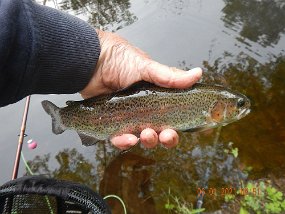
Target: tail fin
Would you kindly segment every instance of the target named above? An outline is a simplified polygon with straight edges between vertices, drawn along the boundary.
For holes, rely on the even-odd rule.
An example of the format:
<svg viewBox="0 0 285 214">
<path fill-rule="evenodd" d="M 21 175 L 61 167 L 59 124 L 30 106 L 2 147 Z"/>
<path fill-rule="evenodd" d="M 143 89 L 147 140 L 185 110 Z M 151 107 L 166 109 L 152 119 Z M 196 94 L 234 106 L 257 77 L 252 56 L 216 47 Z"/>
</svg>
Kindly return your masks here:
<svg viewBox="0 0 285 214">
<path fill-rule="evenodd" d="M 46 113 L 50 115 L 52 119 L 52 130 L 54 134 L 59 134 L 63 133 L 66 129 L 66 128 L 62 122 L 59 111 L 61 109 L 55 105 L 51 102 L 47 100 L 43 100 L 42 103 L 43 108 L 46 112 Z"/>
</svg>

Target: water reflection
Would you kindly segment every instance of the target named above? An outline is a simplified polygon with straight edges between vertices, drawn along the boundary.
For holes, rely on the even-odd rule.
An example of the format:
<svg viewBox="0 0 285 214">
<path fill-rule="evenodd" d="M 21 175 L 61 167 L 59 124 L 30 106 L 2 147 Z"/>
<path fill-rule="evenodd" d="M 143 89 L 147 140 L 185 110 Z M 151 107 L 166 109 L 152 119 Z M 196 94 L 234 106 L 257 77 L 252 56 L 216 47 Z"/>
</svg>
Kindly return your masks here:
<svg viewBox="0 0 285 214">
<path fill-rule="evenodd" d="M 150 193 L 150 179 L 152 172 L 146 167 L 154 165 L 155 161 L 135 154 L 129 153 L 123 155 L 115 156 L 112 155 L 107 157 L 97 159 L 98 164 L 97 168 L 93 161 L 85 159 L 83 155 L 74 149 L 66 149 L 61 151 L 54 157 L 59 165 L 60 166 L 52 171 L 49 167 L 50 156 L 49 154 L 42 157 L 36 156 L 33 160 L 28 162 L 32 170 L 35 174 L 39 174 L 61 179 L 75 181 L 87 185 L 102 195 L 115 194 L 123 198 L 129 213 L 144 213 L 148 210 L 148 213 L 156 213 L 155 208 L 154 201 Z M 123 213 L 121 204 L 114 200 L 109 199 L 108 202 L 112 208 L 113 213 Z M 97 158 L 101 156 L 105 152 L 104 146 L 101 145 L 96 155 Z M 142 203 L 144 203 L 144 210 L 140 209 Z M 107 166 L 104 165 L 106 158 L 107 158 L 108 162 Z"/>
<path fill-rule="evenodd" d="M 222 135 L 224 139 L 229 139 L 237 144 L 241 151 L 240 157 L 245 164 L 254 166 L 254 171 L 259 174 L 266 174 L 272 172 L 281 175 L 285 173 L 285 166 L 284 162 L 285 158 L 285 124 L 283 119 L 285 115 L 284 107 L 285 103 L 285 57 L 281 56 L 264 65 L 259 63 L 252 58 L 244 54 L 240 54 L 236 61 L 236 64 L 229 64 L 223 69 L 223 74 L 229 85 L 250 97 L 253 102 L 252 109 L 252 113 L 246 118 L 238 123 L 225 127 L 224 131 Z M 219 67 L 218 63 L 214 66 L 206 65 L 209 71 L 214 71 Z"/>
<path fill-rule="evenodd" d="M 196 205 L 198 188 L 215 189 L 219 191 L 216 196 L 206 195 L 204 199 L 204 206 L 208 211 L 218 209 L 223 202 L 222 187 L 240 187 L 240 182 L 248 179 L 259 179 L 267 176 L 282 177 L 285 172 L 285 125 L 283 119 L 285 115 L 284 107 L 285 103 L 285 57 L 281 56 L 267 64 L 261 64 L 247 55 L 241 53 L 236 59 L 236 64 L 221 64 L 222 60 L 218 60 L 212 64 L 204 62 L 205 69 L 208 73 L 207 77 L 215 79 L 215 75 L 210 76 L 219 69 L 224 77 L 224 81 L 234 89 L 246 94 L 252 99 L 253 103 L 252 113 L 245 118 L 221 129 L 198 133 L 180 133 L 180 143 L 177 148 L 171 150 L 160 148 L 149 150 L 145 150 L 139 147 L 134 148 L 130 154 L 118 155 L 118 151 L 106 143 L 97 144 L 93 159 L 87 159 L 75 149 L 67 149 L 60 152 L 54 157 L 47 156 L 37 157 L 29 163 L 37 174 L 47 174 L 56 178 L 71 180 L 86 184 L 103 195 L 116 194 L 123 198 L 130 213 L 145 213 L 146 209 L 150 213 L 167 213 L 164 206 L 170 196 L 166 194 L 170 189 L 173 196 L 178 196 Z M 109 200 L 110 206 L 120 214 L 121 210 L 119 203 Z M 50 159 L 56 159 L 59 166 L 51 171 Z M 233 149 L 238 149 L 238 156 L 234 158 Z M 232 57 L 226 54 L 222 58 Z M 248 168 L 252 168 L 250 172 L 245 172 Z M 139 207 L 146 208 L 142 211 Z"/>
<path fill-rule="evenodd" d="M 126 153 L 126 154 L 118 156 L 111 161 L 106 168 L 103 178 L 100 184 L 100 193 L 104 195 L 113 194 L 118 195 L 124 199 L 124 201 L 128 208 L 128 213 L 139 213 L 137 214 L 151 213 L 156 214 L 156 208 L 155 201 L 152 195 L 152 170 L 155 166 L 155 162 L 153 159 L 136 154 L 130 153 Z M 122 206 L 115 201 L 110 201 L 110 206 L 112 207 L 113 213 L 117 214 L 123 213 Z"/>
<path fill-rule="evenodd" d="M 285 113 L 284 109 L 285 103 L 285 57 L 281 56 L 264 65 L 244 53 L 240 53 L 235 59 L 236 63 L 226 64 L 222 63 L 229 57 L 233 57 L 226 53 L 213 63 L 205 61 L 204 66 L 207 73 L 205 81 L 214 82 L 218 70 L 223 77 L 222 81 L 226 82 L 230 87 L 250 97 L 253 103 L 251 114 L 239 121 L 221 129 L 198 133 L 180 133 L 180 143 L 177 148 L 169 150 L 162 148 L 146 150 L 139 147 L 120 157 L 115 149 L 103 143 L 97 145 L 95 154 L 93 159 L 88 159 L 74 149 L 68 149 L 60 152 L 54 157 L 59 165 L 58 169 L 51 170 L 49 163 L 50 156 L 38 157 L 30 162 L 34 171 L 40 174 L 45 174 L 62 179 L 68 179 L 86 184 L 103 195 L 110 194 L 116 194 L 123 198 L 129 210 L 134 213 L 140 213 L 142 205 L 151 213 L 165 213 L 165 204 L 169 197 L 167 193 L 169 189 L 171 193 L 195 204 L 197 200 L 197 188 L 215 188 L 218 192 L 223 187 L 239 187 L 241 182 L 247 179 L 257 179 L 272 176 L 278 178 L 284 176 L 285 170 L 285 125 L 284 121 Z M 220 191 L 217 196 L 209 196 L 204 198 L 204 205 L 208 211 L 218 209 L 223 202 L 223 196 Z M 112 208 L 120 213 L 120 205 L 114 201 L 109 201 Z M 236 159 L 230 151 L 235 148 L 239 151 Z M 245 172 L 249 167 L 253 169 L 248 174 Z M 186 62 L 181 64 L 187 68 Z"/>
<path fill-rule="evenodd" d="M 59 165 L 58 169 L 52 170 L 50 169 L 49 162 L 51 157 L 49 153 L 43 156 L 36 156 L 33 160 L 28 162 L 29 166 L 30 166 L 33 173 L 42 175 L 46 175 L 50 177 L 59 178 L 65 180 L 78 181 L 76 182 L 82 183 L 86 185 L 95 190 L 97 190 L 98 185 L 95 178 L 97 174 L 94 170 L 94 165 L 87 160 L 84 155 L 80 153 L 75 149 L 65 149 L 61 151 L 54 157 L 51 159 L 55 159 Z"/>
<path fill-rule="evenodd" d="M 88 160 L 75 149 L 66 149 L 60 152 L 52 159 L 56 159 L 59 165 L 56 169 L 50 170 L 50 155 L 46 155 L 42 157 L 37 156 L 29 163 L 34 173 L 39 174 L 43 174 L 60 179 L 70 180 L 85 184 L 104 195 L 115 194 L 122 198 L 127 206 L 129 213 L 165 213 L 164 205 L 167 201 L 167 191 L 170 189 L 175 196 L 183 197 L 194 204 L 196 203 L 197 189 L 222 186 L 233 186 L 238 187 L 241 181 L 247 177 L 239 168 L 239 161 L 230 153 L 225 151 L 231 149 L 231 145 L 223 144 L 219 139 L 216 134 L 205 132 L 206 133 L 193 135 L 190 139 L 188 134 L 181 134 L 181 145 L 176 150 L 168 150 L 163 148 L 159 148 L 155 150 L 144 150 L 138 147 L 132 152 L 121 155 L 112 151 L 107 154 L 106 149 L 104 144 L 99 144 L 95 157 L 96 160 Z M 117 201 L 107 200 L 115 213 L 122 213 L 121 206 Z M 206 205 L 212 207 L 220 204 L 220 198 L 216 198 L 212 200 L 206 201 Z M 201 141 L 207 143 L 201 145 Z M 189 145 L 192 145 L 192 149 L 189 149 Z M 144 209 L 140 209 L 143 205 Z"/>
<path fill-rule="evenodd" d="M 61 9 L 66 10 L 71 10 L 78 14 L 82 14 L 87 18 L 89 23 L 95 27 L 104 30 L 115 31 L 133 23 L 138 19 L 134 14 L 130 12 L 130 0 L 106 0 L 102 1 L 98 0 L 93 0 L 89 1 L 83 0 L 63 0 L 60 4 Z"/>
<path fill-rule="evenodd" d="M 280 54 L 284 48 L 284 1 L 248 1 L 224 0 L 225 5 L 203 1 L 189 1 L 188 8 L 180 13 L 179 1 L 169 1 L 164 5 L 160 0 L 157 8 L 156 1 L 77 1 L 65 0 L 60 6 L 65 10 L 71 10 L 76 13 L 85 15 L 95 25 L 111 31 L 135 22 L 137 15 L 141 21 L 118 32 L 163 63 L 186 69 L 195 66 L 204 60 L 203 64 L 208 76 L 204 75 L 204 81 L 210 83 L 215 82 L 232 88 L 251 97 L 253 111 L 245 118 L 235 123 L 222 128 L 218 142 L 214 140 L 217 132 L 192 134 L 181 133 L 179 147 L 169 150 L 161 148 L 153 150 L 145 150 L 138 148 L 124 156 L 117 156 L 117 151 L 105 144 L 99 144 L 95 147 L 86 149 L 80 147 L 79 138 L 71 132 L 61 136 L 55 136 L 51 133 L 50 120 L 42 110 L 40 101 L 51 98 L 33 96 L 28 125 L 30 134 L 41 142 L 40 147 L 32 152 L 26 151 L 27 157 L 33 160 L 29 163 L 37 174 L 46 174 L 53 177 L 84 183 L 102 194 L 117 194 L 123 198 L 132 213 L 139 213 L 144 207 L 151 213 L 167 213 L 164 206 L 168 198 L 168 191 L 194 204 L 197 200 L 197 187 L 218 188 L 231 186 L 238 186 L 240 181 L 246 179 L 256 179 L 268 177 L 284 178 L 285 170 L 285 110 L 285 57 Z M 8 161 L 16 148 L 17 137 L 23 103 L 19 103 L 1 110 L 1 121 L 10 121 L 10 123 L 1 123 L 1 156 L 3 164 L 1 178 L 3 182 L 10 178 L 10 172 L 12 168 L 12 161 Z M 221 202 L 218 198 L 207 196 L 203 199 L 206 211 L 220 209 Z M 238 36 L 242 37 L 242 42 L 248 42 L 247 46 L 260 54 L 265 60 L 250 54 L 247 48 L 240 44 L 235 45 Z M 62 95 L 55 102 L 64 105 L 65 100 L 72 99 Z M 238 158 L 234 158 L 229 151 L 233 148 L 238 148 Z M 117 202 L 109 201 L 114 209 L 121 211 Z M 138 5 L 137 11 L 144 11 L 131 14 L 134 4 Z M 170 5 L 178 5 L 175 11 L 166 8 Z M 157 14 L 162 14 L 160 10 L 169 17 L 157 18 Z M 243 170 L 253 168 L 247 175 Z M 43 155 L 48 151 L 57 155 Z M 61 149 L 61 148 L 77 147 L 77 149 Z M 32 159 L 34 154 L 42 155 Z M 278 57 L 267 57 L 274 54 Z M 229 34 L 221 33 L 223 30 Z"/>
<path fill-rule="evenodd" d="M 281 36 L 281 34 L 285 32 L 285 22 L 280 20 L 285 20 L 285 2 L 281 0 L 274 0 L 276 1 L 268 0 L 224 0 L 225 6 L 221 11 L 225 14 L 221 19 L 225 22 L 225 26 L 234 30 L 239 31 L 240 37 L 246 38 L 263 46 L 268 46 L 277 44 Z M 244 42 L 242 38 L 239 38 L 240 41 Z"/>
</svg>

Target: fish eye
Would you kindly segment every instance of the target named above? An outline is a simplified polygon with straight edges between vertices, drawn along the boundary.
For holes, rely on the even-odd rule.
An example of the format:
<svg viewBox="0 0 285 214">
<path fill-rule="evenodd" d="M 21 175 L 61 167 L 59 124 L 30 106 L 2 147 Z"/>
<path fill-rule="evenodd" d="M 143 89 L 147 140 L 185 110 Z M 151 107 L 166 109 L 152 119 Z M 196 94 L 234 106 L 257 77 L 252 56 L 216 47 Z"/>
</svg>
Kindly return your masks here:
<svg viewBox="0 0 285 214">
<path fill-rule="evenodd" d="M 245 103 L 244 99 L 239 99 L 237 103 L 237 106 L 240 108 L 244 106 L 245 104 Z"/>
</svg>

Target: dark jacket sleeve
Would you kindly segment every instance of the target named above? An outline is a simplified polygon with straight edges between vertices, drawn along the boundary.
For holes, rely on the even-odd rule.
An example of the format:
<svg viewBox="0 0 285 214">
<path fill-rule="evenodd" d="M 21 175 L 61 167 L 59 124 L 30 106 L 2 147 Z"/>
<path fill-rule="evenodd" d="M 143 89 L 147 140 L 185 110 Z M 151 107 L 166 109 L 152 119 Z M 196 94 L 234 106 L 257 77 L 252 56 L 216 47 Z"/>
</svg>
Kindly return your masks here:
<svg viewBox="0 0 285 214">
<path fill-rule="evenodd" d="M 30 0 L 0 0 L 0 106 L 4 106 L 16 102 L 28 95 L 33 94 L 49 94 L 74 93 L 83 89 L 88 83 L 94 71 L 100 52 L 100 47 L 98 38 L 95 29 L 82 20 L 67 14 L 51 8 L 39 5 Z"/>
</svg>

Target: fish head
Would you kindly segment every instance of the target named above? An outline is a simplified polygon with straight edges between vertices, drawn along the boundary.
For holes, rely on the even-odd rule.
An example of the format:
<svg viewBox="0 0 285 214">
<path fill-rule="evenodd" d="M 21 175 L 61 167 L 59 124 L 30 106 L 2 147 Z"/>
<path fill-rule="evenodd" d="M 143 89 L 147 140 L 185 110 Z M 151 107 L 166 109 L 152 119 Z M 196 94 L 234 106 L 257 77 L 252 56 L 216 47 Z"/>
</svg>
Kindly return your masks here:
<svg viewBox="0 0 285 214">
<path fill-rule="evenodd" d="M 226 125 L 230 123 L 238 120 L 244 117 L 248 114 L 250 113 L 250 105 L 251 107 L 250 101 L 247 97 L 242 94 L 226 91 L 225 91 L 219 95 L 217 99 L 213 104 L 211 108 L 209 114 L 210 112 L 211 121 L 224 125 Z"/>
</svg>

